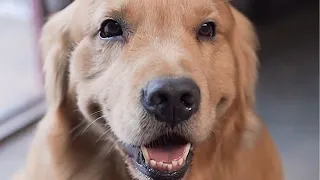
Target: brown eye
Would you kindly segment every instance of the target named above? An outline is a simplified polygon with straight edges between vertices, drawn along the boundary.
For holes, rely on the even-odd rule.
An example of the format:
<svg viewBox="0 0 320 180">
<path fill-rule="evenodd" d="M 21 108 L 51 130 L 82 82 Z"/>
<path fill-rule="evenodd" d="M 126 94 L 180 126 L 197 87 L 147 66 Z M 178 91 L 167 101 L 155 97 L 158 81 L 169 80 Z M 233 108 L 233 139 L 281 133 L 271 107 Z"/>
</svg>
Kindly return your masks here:
<svg viewBox="0 0 320 180">
<path fill-rule="evenodd" d="M 200 36 L 210 37 L 214 37 L 216 34 L 216 26 L 214 22 L 207 22 L 203 24 L 202 24 L 199 29 L 198 34 Z"/>
<path fill-rule="evenodd" d="M 100 32 L 99 34 L 102 39 L 114 37 L 118 36 L 122 36 L 123 34 L 122 28 L 120 24 L 116 21 L 111 19 L 107 19 L 109 20 L 104 21 L 101 26 L 100 28 Z"/>
</svg>

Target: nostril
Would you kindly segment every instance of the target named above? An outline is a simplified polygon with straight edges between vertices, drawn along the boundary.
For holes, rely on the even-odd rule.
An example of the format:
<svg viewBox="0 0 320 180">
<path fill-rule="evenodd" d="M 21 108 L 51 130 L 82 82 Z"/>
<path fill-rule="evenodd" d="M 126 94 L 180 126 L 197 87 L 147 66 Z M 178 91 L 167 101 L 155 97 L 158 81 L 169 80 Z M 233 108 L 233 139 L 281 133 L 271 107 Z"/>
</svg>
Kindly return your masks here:
<svg viewBox="0 0 320 180">
<path fill-rule="evenodd" d="M 151 97 L 150 101 L 152 105 L 157 105 L 164 104 L 168 101 L 168 97 L 163 93 L 157 92 L 159 93 L 156 93 L 152 96 Z"/>
<path fill-rule="evenodd" d="M 180 100 L 185 107 L 187 108 L 191 108 L 193 107 L 195 103 L 195 99 L 193 95 L 189 93 L 186 93 L 182 95 L 180 99 Z"/>
<path fill-rule="evenodd" d="M 153 96 L 150 101 L 152 105 L 157 105 L 161 104 L 163 100 L 162 100 L 160 96 Z"/>
</svg>

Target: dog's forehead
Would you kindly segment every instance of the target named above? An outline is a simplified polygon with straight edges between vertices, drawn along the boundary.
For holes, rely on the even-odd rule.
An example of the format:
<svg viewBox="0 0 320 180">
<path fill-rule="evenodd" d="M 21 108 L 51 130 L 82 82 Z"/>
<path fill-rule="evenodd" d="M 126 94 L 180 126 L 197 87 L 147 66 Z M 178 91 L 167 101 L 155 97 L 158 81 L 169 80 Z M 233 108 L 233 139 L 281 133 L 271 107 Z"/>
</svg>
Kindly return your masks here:
<svg viewBox="0 0 320 180">
<path fill-rule="evenodd" d="M 165 10 L 177 8 L 182 7 L 191 9 L 192 8 L 198 8 L 202 6 L 212 6 L 218 3 L 225 2 L 229 1 L 227 0 L 156 0 L 158 1 L 152 0 L 100 0 L 100 2 L 105 2 L 105 4 L 107 4 L 109 8 L 120 8 L 118 7 L 127 8 L 138 8 L 139 11 L 156 10 L 161 10 L 159 9 Z"/>
<path fill-rule="evenodd" d="M 162 20 L 164 24 L 165 23 L 171 22 L 175 23 L 178 22 L 185 23 L 197 21 L 202 21 L 212 17 L 215 21 L 219 16 L 220 13 L 222 16 L 227 9 L 228 0 L 156 0 L 158 1 L 150 0 L 96 0 L 92 2 L 92 6 L 91 10 L 95 15 L 95 17 L 99 17 L 99 21 L 103 18 L 109 17 L 115 14 L 124 18 L 128 19 L 132 22 L 142 22 L 140 21 L 149 22 L 156 22 L 160 25 Z"/>
</svg>

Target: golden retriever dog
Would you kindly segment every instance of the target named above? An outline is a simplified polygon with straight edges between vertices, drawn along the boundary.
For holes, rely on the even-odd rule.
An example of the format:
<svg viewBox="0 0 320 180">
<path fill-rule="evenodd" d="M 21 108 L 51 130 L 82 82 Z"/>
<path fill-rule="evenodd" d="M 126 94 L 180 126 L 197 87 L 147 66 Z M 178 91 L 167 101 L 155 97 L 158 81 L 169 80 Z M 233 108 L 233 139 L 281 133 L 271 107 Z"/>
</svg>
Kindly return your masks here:
<svg viewBox="0 0 320 180">
<path fill-rule="evenodd" d="M 38 127 L 25 169 L 19 175 L 21 180 L 123 180 L 127 179 L 146 180 L 283 180 L 281 161 L 276 148 L 265 126 L 256 114 L 254 108 L 254 95 L 257 72 L 257 42 L 253 28 L 248 20 L 225 0 L 76 0 L 66 8 L 51 17 L 44 27 L 41 42 L 42 51 L 45 67 L 46 92 L 48 103 L 48 111 Z"/>
</svg>

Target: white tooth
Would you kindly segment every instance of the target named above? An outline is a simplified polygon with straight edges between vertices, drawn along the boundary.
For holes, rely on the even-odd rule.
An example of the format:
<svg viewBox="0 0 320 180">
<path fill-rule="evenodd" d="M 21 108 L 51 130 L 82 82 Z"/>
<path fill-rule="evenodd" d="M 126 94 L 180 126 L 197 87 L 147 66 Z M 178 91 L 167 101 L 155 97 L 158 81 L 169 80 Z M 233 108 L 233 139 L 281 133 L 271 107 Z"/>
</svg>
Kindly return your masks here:
<svg viewBox="0 0 320 180">
<path fill-rule="evenodd" d="M 151 167 L 155 167 L 157 163 L 156 161 L 152 160 L 150 160 L 150 163 Z"/>
<path fill-rule="evenodd" d="M 150 160 L 148 152 L 145 146 L 142 146 L 141 149 L 146 162 L 148 162 Z"/>
<path fill-rule="evenodd" d="M 162 165 L 163 170 L 167 170 L 168 165 L 169 164 L 163 163 L 163 167 Z"/>
<path fill-rule="evenodd" d="M 161 169 L 163 166 L 163 162 L 161 161 L 159 162 L 157 162 L 157 167 Z"/>
<path fill-rule="evenodd" d="M 167 166 L 168 170 L 168 171 L 172 171 L 172 164 L 168 164 L 168 168 Z"/>
<path fill-rule="evenodd" d="M 177 168 L 178 162 L 174 160 L 173 162 L 172 160 L 172 166 L 173 168 Z"/>
<path fill-rule="evenodd" d="M 178 165 L 179 167 L 183 165 L 184 161 L 183 157 L 182 159 L 181 157 L 178 161 Z"/>
<path fill-rule="evenodd" d="M 184 159 L 184 161 L 187 157 L 189 153 L 191 145 L 192 144 L 188 143 L 185 148 L 183 157 Z"/>
</svg>

